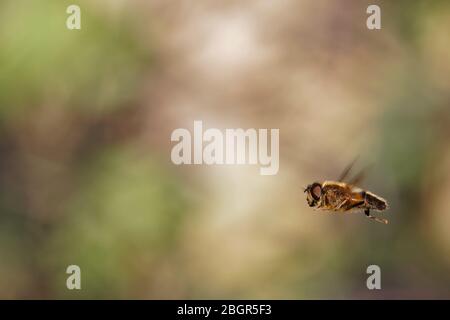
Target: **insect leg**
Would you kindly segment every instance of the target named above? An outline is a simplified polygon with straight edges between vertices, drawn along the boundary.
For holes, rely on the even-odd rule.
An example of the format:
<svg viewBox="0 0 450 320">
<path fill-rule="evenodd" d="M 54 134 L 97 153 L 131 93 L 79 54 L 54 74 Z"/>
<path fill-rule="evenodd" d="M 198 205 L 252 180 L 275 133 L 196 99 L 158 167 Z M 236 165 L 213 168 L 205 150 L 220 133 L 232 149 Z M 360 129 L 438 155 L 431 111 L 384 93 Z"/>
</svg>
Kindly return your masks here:
<svg viewBox="0 0 450 320">
<path fill-rule="evenodd" d="M 338 210 L 340 209 L 349 202 L 349 199 L 346 199 L 341 202 L 339 204 L 336 208 Z"/>
<path fill-rule="evenodd" d="M 348 210 L 350 210 L 358 207 L 364 204 L 366 202 L 363 200 L 356 202 L 349 207 Z"/>
<path fill-rule="evenodd" d="M 388 220 L 380 218 L 370 215 L 370 211 L 369 209 L 365 209 L 364 212 L 366 216 L 370 219 L 374 220 L 380 223 L 387 224 L 388 224 Z"/>
</svg>

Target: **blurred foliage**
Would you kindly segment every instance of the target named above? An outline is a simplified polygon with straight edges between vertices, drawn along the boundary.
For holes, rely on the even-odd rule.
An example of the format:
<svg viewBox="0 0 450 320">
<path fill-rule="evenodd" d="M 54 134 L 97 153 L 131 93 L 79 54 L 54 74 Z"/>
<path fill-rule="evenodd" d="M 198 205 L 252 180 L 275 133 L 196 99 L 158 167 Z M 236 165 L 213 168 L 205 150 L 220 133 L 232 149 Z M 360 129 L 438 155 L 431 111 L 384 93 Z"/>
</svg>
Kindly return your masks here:
<svg viewBox="0 0 450 320">
<path fill-rule="evenodd" d="M 48 268 L 55 270 L 63 270 L 68 265 L 75 262 L 84 270 L 83 281 L 86 287 L 84 292 L 88 297 L 101 298 L 107 291 L 110 298 L 125 297 L 124 293 L 131 293 L 130 281 L 137 271 L 144 279 L 151 280 L 158 275 L 152 271 L 152 266 L 168 251 L 172 250 L 177 241 L 177 234 L 181 220 L 181 213 L 187 209 L 179 187 L 169 173 L 154 163 L 151 158 L 138 155 L 126 150 L 108 150 L 96 156 L 87 167 L 80 171 L 78 189 L 73 200 L 67 202 L 67 215 L 59 224 L 51 240 L 51 245 L 45 258 L 49 262 Z M 55 289 L 64 294 L 68 290 L 63 290 L 59 284 L 66 276 L 65 274 L 55 282 Z M 60 253 L 55 257 L 54 252 Z"/>
<path fill-rule="evenodd" d="M 146 54 L 136 41 L 131 37 L 126 23 L 111 23 L 86 10 L 82 10 L 82 29 L 78 32 L 69 31 L 65 26 L 67 16 L 66 9 L 71 2 L 67 1 L 8 1 L 0 3 L 0 116 L 4 121 L 15 114 L 26 112 L 33 107 L 33 102 L 55 99 L 64 101 L 66 108 L 70 106 L 89 113 L 102 113 L 132 98 L 132 93 L 144 62 L 148 59 Z"/>
</svg>

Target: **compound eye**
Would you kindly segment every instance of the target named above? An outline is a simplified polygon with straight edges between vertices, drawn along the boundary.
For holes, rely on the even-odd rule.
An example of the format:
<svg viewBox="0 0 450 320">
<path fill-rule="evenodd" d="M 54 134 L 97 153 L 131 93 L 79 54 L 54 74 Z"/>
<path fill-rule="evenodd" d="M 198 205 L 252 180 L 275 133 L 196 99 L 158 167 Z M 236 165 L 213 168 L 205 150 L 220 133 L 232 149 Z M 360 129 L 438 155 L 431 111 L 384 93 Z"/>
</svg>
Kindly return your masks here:
<svg viewBox="0 0 450 320">
<path fill-rule="evenodd" d="M 319 200 L 321 196 L 322 192 L 322 188 L 320 184 L 318 183 L 314 183 L 311 188 L 311 193 L 312 197 L 316 200 Z"/>
</svg>

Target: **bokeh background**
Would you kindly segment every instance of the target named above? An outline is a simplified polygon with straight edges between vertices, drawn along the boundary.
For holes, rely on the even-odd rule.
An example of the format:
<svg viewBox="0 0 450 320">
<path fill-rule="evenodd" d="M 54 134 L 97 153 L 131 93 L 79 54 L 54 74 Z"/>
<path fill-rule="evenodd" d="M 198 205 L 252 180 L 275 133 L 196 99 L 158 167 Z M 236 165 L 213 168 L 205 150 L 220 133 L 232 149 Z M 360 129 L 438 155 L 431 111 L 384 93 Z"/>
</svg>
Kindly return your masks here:
<svg viewBox="0 0 450 320">
<path fill-rule="evenodd" d="M 0 298 L 50 299 L 99 298 L 150 299 L 200 298 L 345 299 L 450 298 L 450 1 L 315 1 L 311 0 L 247 1 L 98 0 L 94 1 L 6 0 L 0 1 Z M 258 166 L 175 166 L 170 159 L 170 133 L 178 127 L 192 130 L 193 120 L 202 120 L 206 128 L 280 128 L 280 170 L 276 176 L 260 176 Z M 337 215 L 313 212 L 307 205 L 302 187 L 316 180 L 333 179 L 358 155 L 357 169 L 372 166 L 361 186 L 386 198 L 390 204 L 387 226 L 370 221 L 361 214 Z M 72 3 L 81 6 L 82 30 L 73 32 L 66 28 L 66 7 Z M 374 263 L 382 267 L 382 291 L 366 289 L 366 267 Z M 367 5 L 378 4 L 382 11 L 382 30 L 370 32 L 366 27 Z M 81 266 L 82 291 L 66 289 L 66 267 L 72 264 Z"/>
</svg>

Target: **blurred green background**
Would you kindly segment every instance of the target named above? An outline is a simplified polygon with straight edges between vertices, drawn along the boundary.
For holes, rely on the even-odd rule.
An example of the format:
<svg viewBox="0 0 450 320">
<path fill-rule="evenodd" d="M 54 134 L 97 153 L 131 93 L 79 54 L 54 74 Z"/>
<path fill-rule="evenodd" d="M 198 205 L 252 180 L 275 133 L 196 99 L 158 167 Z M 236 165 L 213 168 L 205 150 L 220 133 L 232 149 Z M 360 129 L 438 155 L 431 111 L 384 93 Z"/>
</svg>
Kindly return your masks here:
<svg viewBox="0 0 450 320">
<path fill-rule="evenodd" d="M 175 1 L 161 0 L 41 1 L 8 0 L 0 2 L 0 299 L 133 298 L 141 299 L 210 298 L 298 299 L 311 298 L 450 298 L 450 87 L 450 1 L 312 1 Z M 257 166 L 176 166 L 170 161 L 171 131 L 179 127 L 192 129 L 193 120 L 202 120 L 206 128 L 280 128 L 280 172 L 274 176 L 260 176 Z M 361 186 L 389 200 L 388 226 L 374 223 L 360 214 L 334 215 L 312 211 L 307 205 L 302 187 L 312 182 L 333 179 L 359 154 L 359 166 L 373 165 Z M 382 30 L 370 31 L 366 28 L 367 5 L 379 4 L 382 14 Z M 66 289 L 66 267 L 72 264 L 81 266 L 82 291 Z M 368 291 L 366 268 L 373 263 L 382 267 L 382 290 Z M 81 8 L 81 31 L 66 29 L 66 7 L 77 3 Z"/>
</svg>

